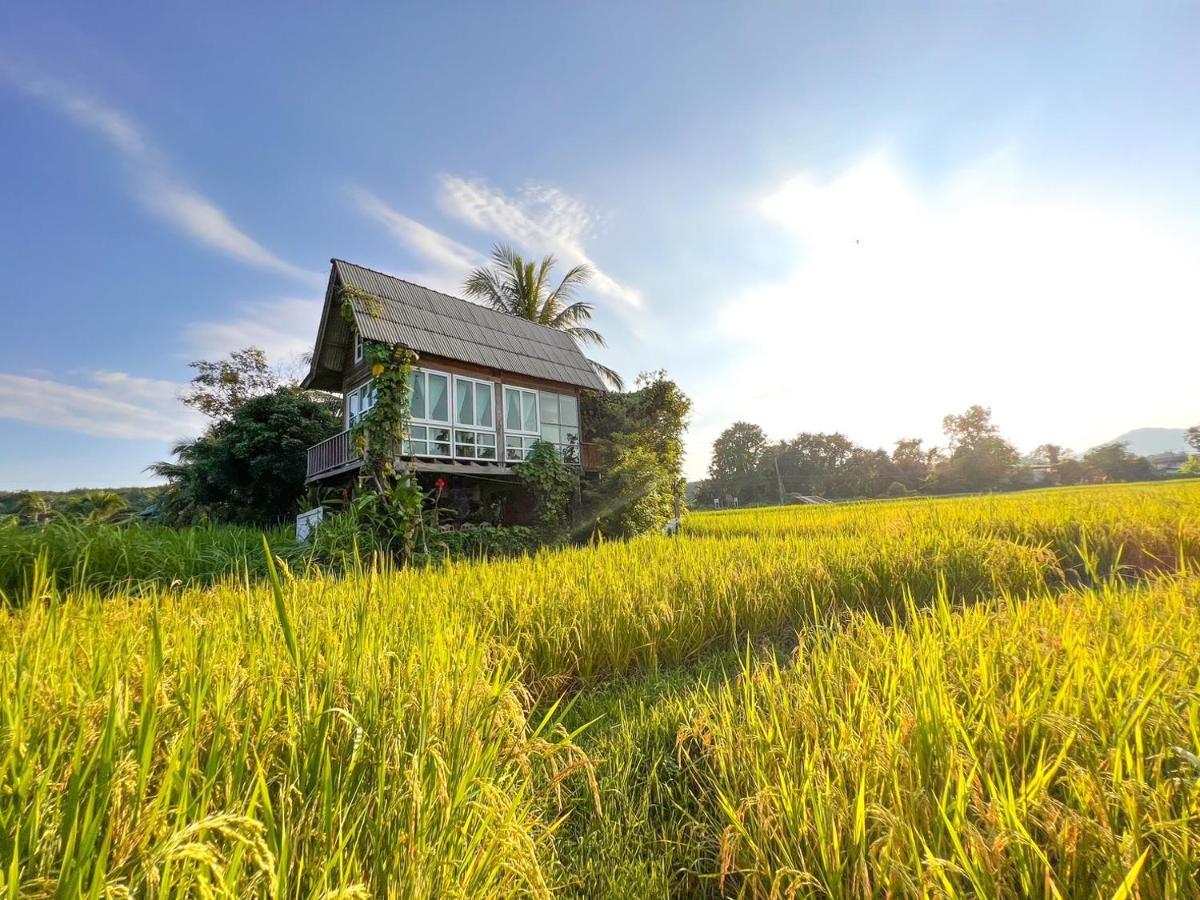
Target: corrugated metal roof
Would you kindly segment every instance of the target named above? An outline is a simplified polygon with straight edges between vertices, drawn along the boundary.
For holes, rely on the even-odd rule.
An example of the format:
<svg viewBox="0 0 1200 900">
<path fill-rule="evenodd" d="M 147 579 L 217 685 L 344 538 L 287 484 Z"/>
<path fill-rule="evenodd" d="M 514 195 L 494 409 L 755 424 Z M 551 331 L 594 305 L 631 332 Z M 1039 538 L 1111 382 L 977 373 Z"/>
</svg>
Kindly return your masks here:
<svg viewBox="0 0 1200 900">
<path fill-rule="evenodd" d="M 352 299 L 357 329 L 364 339 L 403 346 L 416 351 L 506 371 L 602 391 L 605 386 L 570 335 L 335 258 L 334 271 L 341 282 L 378 298 L 379 305 Z"/>
</svg>

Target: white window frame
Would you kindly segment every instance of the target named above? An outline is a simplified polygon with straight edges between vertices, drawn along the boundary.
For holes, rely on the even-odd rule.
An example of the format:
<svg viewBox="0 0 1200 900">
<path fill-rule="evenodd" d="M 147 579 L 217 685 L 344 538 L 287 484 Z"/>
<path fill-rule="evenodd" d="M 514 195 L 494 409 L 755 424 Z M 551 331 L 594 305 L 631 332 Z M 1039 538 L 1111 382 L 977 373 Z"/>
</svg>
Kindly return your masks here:
<svg viewBox="0 0 1200 900">
<path fill-rule="evenodd" d="M 373 379 L 368 379 L 346 393 L 344 407 L 345 405 L 344 416 L 345 426 L 347 430 L 354 428 L 365 414 L 374 408 L 374 396 L 371 392 L 372 402 L 365 410 L 362 406 L 362 400 L 368 396 L 367 390 L 373 386 Z M 359 396 L 359 410 L 356 415 L 351 412 L 354 396 Z"/>
<path fill-rule="evenodd" d="M 454 374 L 453 379 L 453 410 L 452 415 L 454 426 L 466 430 L 485 431 L 496 431 L 496 401 L 495 382 L 488 380 Z M 486 387 L 491 395 L 490 409 L 491 413 L 491 425 L 480 425 L 475 422 L 460 422 L 458 418 L 457 387 L 459 383 L 468 383 L 472 385 L 472 408 L 474 408 L 476 398 L 474 386 L 479 385 Z"/>
<path fill-rule="evenodd" d="M 504 445 L 500 450 L 504 462 L 508 463 L 521 462 L 528 459 L 533 444 L 541 440 L 541 414 L 540 395 L 537 389 L 505 384 L 502 390 L 502 398 L 504 413 Z M 507 416 L 507 395 L 510 390 L 521 394 L 530 394 L 534 397 L 535 420 L 536 430 L 531 431 L 521 428 L 519 422 L 516 428 L 510 427 Z M 521 455 L 519 459 L 510 459 L 508 452 L 511 448 L 507 445 L 510 437 L 519 439 Z M 523 409 L 523 403 L 519 403 L 519 409 Z"/>
<path fill-rule="evenodd" d="M 454 459 L 454 434 L 455 398 L 454 377 L 452 373 L 440 370 L 415 367 L 412 369 L 413 375 L 425 379 L 424 390 L 426 413 L 430 410 L 430 395 L 428 385 L 428 376 L 432 374 L 446 379 L 447 386 L 446 391 L 447 419 L 439 420 L 428 417 L 411 417 L 409 426 L 426 428 L 427 432 L 432 429 L 445 429 L 449 435 L 447 441 L 437 443 L 447 443 L 449 452 L 445 454 L 436 453 L 411 453 L 412 435 L 406 436 L 404 444 L 408 445 L 408 449 L 404 450 L 404 454 L 436 459 Z M 436 442 L 428 439 L 422 442 L 428 446 Z"/>
<path fill-rule="evenodd" d="M 356 329 L 354 332 L 354 340 L 353 355 L 355 363 L 362 362 L 365 356 L 365 343 L 360 333 Z"/>
<path fill-rule="evenodd" d="M 538 390 L 514 385 L 503 385 L 503 397 L 505 414 L 504 425 L 505 434 L 522 435 L 535 435 L 540 437 L 540 428 L 541 424 L 540 413 L 540 400 Z M 507 394 L 510 391 L 533 395 L 535 402 L 535 410 L 536 428 L 532 431 L 525 430 L 520 427 L 511 427 L 507 419 Z"/>
</svg>

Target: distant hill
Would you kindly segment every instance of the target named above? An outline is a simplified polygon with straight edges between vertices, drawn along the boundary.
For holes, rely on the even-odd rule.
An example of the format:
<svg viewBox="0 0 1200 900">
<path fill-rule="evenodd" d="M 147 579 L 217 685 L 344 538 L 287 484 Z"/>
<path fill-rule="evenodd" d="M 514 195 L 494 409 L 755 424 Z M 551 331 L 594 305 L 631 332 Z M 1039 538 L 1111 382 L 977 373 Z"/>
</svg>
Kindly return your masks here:
<svg viewBox="0 0 1200 900">
<path fill-rule="evenodd" d="M 1138 455 L 1146 456 L 1164 453 L 1189 452 L 1190 449 L 1186 441 L 1186 428 L 1166 428 L 1152 427 L 1133 429 L 1105 443 L 1123 442 L 1128 444 L 1129 451 Z"/>
</svg>

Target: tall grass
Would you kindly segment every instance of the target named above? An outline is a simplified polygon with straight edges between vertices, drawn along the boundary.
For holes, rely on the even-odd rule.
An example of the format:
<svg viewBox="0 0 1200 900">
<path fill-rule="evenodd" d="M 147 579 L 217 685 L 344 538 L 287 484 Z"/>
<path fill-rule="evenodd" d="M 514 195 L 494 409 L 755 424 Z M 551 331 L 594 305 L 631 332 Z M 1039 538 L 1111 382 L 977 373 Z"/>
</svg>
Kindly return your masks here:
<svg viewBox="0 0 1200 900">
<path fill-rule="evenodd" d="M 1196 582 L 1180 578 L 1141 588 L 1130 578 L 1200 565 L 1200 488 L 1181 486 L 1163 492 L 1126 488 L 971 501 L 762 511 L 760 532 L 749 513 L 693 515 L 682 538 L 651 537 L 508 560 L 395 572 L 355 569 L 338 578 L 266 564 L 260 546 L 245 549 L 261 577 L 216 572 L 214 583 L 164 587 L 167 563 L 116 597 L 78 577 L 39 576 L 23 607 L 0 611 L 0 892 L 15 896 L 493 896 L 711 894 L 947 894 L 1086 896 L 1132 879 L 1142 896 L 1183 897 L 1197 857 L 1198 773 L 1190 774 L 1200 723 Z M 738 658 L 754 646 L 746 677 L 737 677 Z"/>
<path fill-rule="evenodd" d="M 544 869 L 554 829 L 554 780 L 584 763 L 548 719 L 531 720 L 516 672 L 472 622 L 446 603 L 436 608 L 363 575 L 303 591 L 285 575 L 274 590 L 225 587 L 173 597 L 151 592 L 139 602 L 124 603 L 87 596 L 27 608 L 0 626 L 0 860 L 10 896 L 322 896 L 549 895 Z"/>
<path fill-rule="evenodd" d="M 265 574 L 261 549 L 261 531 L 227 526 L 208 526 L 176 529 L 158 525 L 135 523 L 123 526 L 88 523 L 55 522 L 42 527 L 15 527 L 0 530 L 0 592 L 14 604 L 51 581 L 59 590 L 71 587 L 92 588 L 108 593 L 141 591 L 152 585 L 164 586 L 173 583 L 206 583 L 241 573 Z M 290 531 L 281 531 L 269 535 L 278 553 L 291 545 Z"/>
<path fill-rule="evenodd" d="M 1064 598 L 991 603 L 960 611 L 943 602 L 896 630 L 863 616 L 832 639 L 804 639 L 785 668 L 776 661 L 750 667 L 735 684 L 703 692 L 678 744 L 704 803 L 705 822 L 720 832 L 718 870 L 723 890 L 754 895 L 1064 897 L 1119 896 L 1128 881 L 1142 897 L 1188 897 L 1200 887 L 1200 580 L 1131 589 L 1109 586 Z"/>
</svg>

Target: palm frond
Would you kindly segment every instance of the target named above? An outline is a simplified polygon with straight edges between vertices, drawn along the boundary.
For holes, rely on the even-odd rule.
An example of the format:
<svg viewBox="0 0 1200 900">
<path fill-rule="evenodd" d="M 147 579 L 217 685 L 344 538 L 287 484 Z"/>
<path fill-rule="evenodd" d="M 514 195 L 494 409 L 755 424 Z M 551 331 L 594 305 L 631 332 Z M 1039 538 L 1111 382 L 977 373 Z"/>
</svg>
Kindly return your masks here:
<svg viewBox="0 0 1200 900">
<path fill-rule="evenodd" d="M 593 308 L 592 304 L 580 301 L 560 310 L 548 324 L 552 327 L 561 329 L 578 325 L 591 319 Z"/>
<path fill-rule="evenodd" d="M 557 329 L 568 334 L 584 345 L 594 345 L 602 347 L 607 346 L 606 342 L 602 335 L 593 329 L 583 326 L 570 326 Z"/>
<path fill-rule="evenodd" d="M 594 360 L 589 359 L 588 361 L 591 365 L 598 376 L 613 389 L 619 391 L 623 391 L 625 387 L 624 379 L 614 370 Z"/>
</svg>

